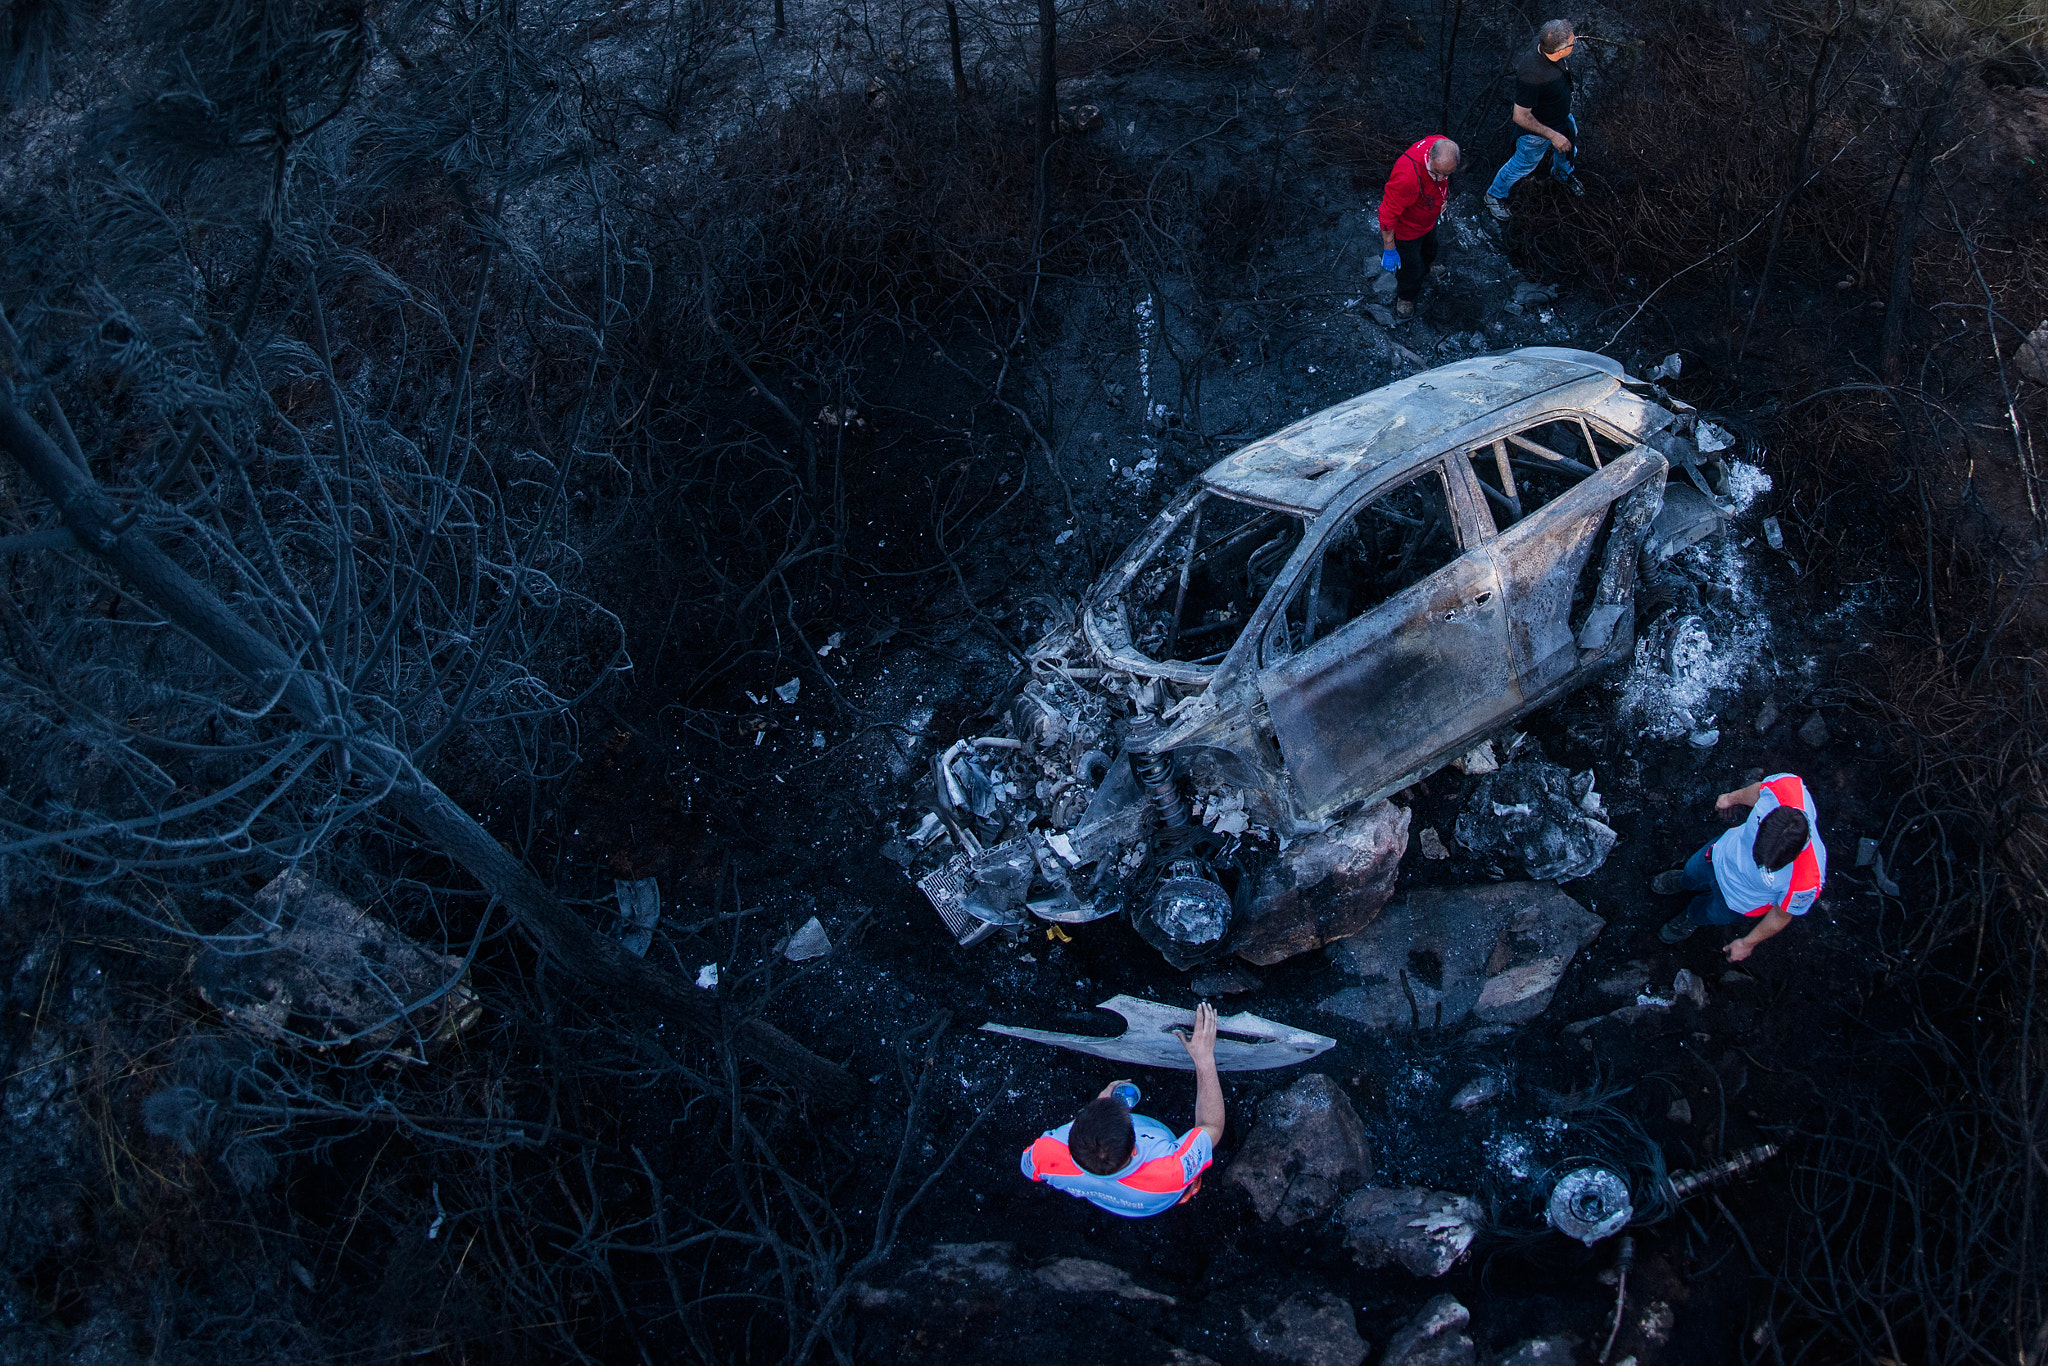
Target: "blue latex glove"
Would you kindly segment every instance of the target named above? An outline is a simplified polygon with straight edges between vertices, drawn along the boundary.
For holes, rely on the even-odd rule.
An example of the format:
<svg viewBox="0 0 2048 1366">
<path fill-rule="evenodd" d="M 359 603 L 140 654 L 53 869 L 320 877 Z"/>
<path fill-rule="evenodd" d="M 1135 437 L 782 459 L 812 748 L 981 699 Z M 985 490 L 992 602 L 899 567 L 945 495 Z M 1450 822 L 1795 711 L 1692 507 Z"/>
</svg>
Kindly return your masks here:
<svg viewBox="0 0 2048 1366">
<path fill-rule="evenodd" d="M 1393 272 L 1400 268 L 1400 257 L 1398 251 L 1394 249 L 1389 249 L 1383 252 L 1380 262 L 1384 271 Z"/>
</svg>

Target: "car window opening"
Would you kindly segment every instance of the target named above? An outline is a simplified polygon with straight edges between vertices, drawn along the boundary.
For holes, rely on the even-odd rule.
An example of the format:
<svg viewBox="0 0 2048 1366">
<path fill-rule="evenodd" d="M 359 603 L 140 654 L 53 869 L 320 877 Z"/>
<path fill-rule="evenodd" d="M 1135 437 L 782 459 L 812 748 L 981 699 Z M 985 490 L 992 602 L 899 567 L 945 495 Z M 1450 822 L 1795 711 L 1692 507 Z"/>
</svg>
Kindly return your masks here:
<svg viewBox="0 0 2048 1366">
<path fill-rule="evenodd" d="M 1608 439 L 1577 417 L 1548 420 L 1469 450 L 1472 466 L 1493 513 L 1497 529 L 1504 530 L 1558 497 L 1627 449 L 1623 443 Z"/>
<path fill-rule="evenodd" d="M 1297 517 L 1229 499 L 1211 492 L 1197 499 L 1179 526 L 1137 573 L 1125 595 L 1134 647 L 1151 659 L 1199 665 L 1213 664 L 1231 649 L 1250 616 L 1301 540 L 1305 525 Z"/>
<path fill-rule="evenodd" d="M 1370 501 L 1330 536 L 1303 584 L 1276 623 L 1274 658 L 1298 653 L 1451 563 L 1460 554 L 1443 473 L 1433 468 Z"/>
</svg>

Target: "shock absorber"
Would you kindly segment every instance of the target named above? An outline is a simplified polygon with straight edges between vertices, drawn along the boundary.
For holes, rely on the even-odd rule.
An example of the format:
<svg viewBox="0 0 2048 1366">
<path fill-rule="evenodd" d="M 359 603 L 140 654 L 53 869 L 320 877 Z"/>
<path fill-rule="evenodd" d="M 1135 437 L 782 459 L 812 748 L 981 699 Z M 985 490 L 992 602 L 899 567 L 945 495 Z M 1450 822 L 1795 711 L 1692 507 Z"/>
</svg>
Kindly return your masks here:
<svg viewBox="0 0 2048 1366">
<path fill-rule="evenodd" d="M 1131 726 L 1126 745 L 1135 775 L 1147 791 L 1150 801 L 1169 830 L 1185 830 L 1188 824 L 1188 810 L 1173 780 L 1169 760 L 1153 748 L 1162 732 L 1156 720 L 1151 714 L 1141 713 Z"/>
</svg>

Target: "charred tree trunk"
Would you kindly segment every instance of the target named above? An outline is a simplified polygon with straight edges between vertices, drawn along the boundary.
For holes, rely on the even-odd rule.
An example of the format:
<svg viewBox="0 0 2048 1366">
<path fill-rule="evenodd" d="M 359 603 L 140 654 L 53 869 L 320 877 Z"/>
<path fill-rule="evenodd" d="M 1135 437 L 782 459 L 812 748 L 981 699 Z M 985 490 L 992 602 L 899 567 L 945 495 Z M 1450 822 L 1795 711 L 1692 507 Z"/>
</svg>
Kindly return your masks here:
<svg viewBox="0 0 2048 1366">
<path fill-rule="evenodd" d="M 1925 112 L 1915 138 L 1894 246 L 1881 349 L 1880 371 L 1887 382 L 1896 382 L 1903 375 L 1905 331 L 1912 304 L 1911 284 L 1913 252 L 1916 244 L 1931 169 L 1933 146 L 1938 141 L 1946 109 L 1960 75 L 1961 63 L 1952 63 L 1934 100 Z"/>
<path fill-rule="evenodd" d="M 1812 139 L 1823 104 L 1821 91 L 1835 59 L 1837 33 L 1832 29 L 1823 34 L 1806 89 L 1806 113 L 1796 145 L 1793 164 L 1788 184 L 1775 209 L 1766 257 L 1757 285 L 1752 308 L 1736 349 L 1735 359 L 1738 364 L 1745 353 L 1751 333 L 1765 306 L 1774 270 L 1782 247 L 1785 224 L 1806 177 L 1810 161 Z"/>
<path fill-rule="evenodd" d="M 969 93 L 963 64 L 961 30 L 956 0 L 946 0 L 946 10 L 951 64 L 956 100 L 962 103 L 967 101 Z"/>
<path fill-rule="evenodd" d="M 346 721 L 334 703 L 343 693 L 246 621 L 136 527 L 122 528 L 114 506 L 93 480 L 13 401 L 0 398 L 0 445 L 56 506 L 75 543 L 114 570 L 137 595 L 262 695 L 276 695 L 298 723 L 346 748 L 353 769 L 392 789 L 387 801 L 437 849 L 494 895 L 547 957 L 614 1006 L 622 1004 L 653 1011 L 709 1038 L 728 1038 L 771 1072 L 830 1103 L 851 1103 L 861 1089 L 854 1079 L 762 1020 L 723 1021 L 716 997 L 627 952 L 617 941 L 595 933 L 446 794 L 391 748 L 348 738 L 365 730 Z"/>
<path fill-rule="evenodd" d="M 1038 0 L 1038 17 L 1040 44 L 1040 66 L 1037 108 L 1037 229 L 1041 236 L 1049 225 L 1050 163 L 1053 142 L 1057 134 L 1056 0 Z"/>
</svg>

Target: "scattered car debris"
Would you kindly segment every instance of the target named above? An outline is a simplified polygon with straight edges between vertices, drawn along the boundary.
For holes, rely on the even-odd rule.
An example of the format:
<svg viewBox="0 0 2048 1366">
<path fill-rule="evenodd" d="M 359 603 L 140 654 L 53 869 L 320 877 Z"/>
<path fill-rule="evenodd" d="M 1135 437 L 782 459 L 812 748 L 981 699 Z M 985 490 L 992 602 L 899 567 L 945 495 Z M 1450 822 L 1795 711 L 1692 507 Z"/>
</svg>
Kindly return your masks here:
<svg viewBox="0 0 2048 1366">
<path fill-rule="evenodd" d="M 1668 1200 L 1675 1203 L 1706 1187 L 1728 1180 L 1777 1155 L 1779 1148 L 1774 1144 L 1763 1144 L 1734 1154 L 1722 1162 L 1696 1171 L 1678 1174 L 1665 1178 L 1660 1193 Z"/>
<path fill-rule="evenodd" d="M 696 986 L 701 989 L 715 989 L 719 982 L 719 966 L 715 963 L 701 965 L 695 981 Z"/>
<path fill-rule="evenodd" d="M 1112 1038 L 1046 1031 L 989 1022 L 980 1026 L 984 1031 L 1041 1042 L 1114 1061 L 1191 1072 L 1194 1064 L 1174 1030 L 1193 1028 L 1194 1012 L 1121 994 L 1097 1006 L 1125 1018 L 1127 1032 Z M 1336 1045 L 1331 1038 L 1279 1024 L 1249 1013 L 1219 1016 L 1216 1062 L 1219 1071 L 1250 1071 L 1292 1066 L 1319 1055 Z"/>
<path fill-rule="evenodd" d="M 794 704 L 800 692 L 801 684 L 799 679 L 794 677 L 782 684 L 777 686 L 773 690 L 776 697 L 786 704 Z"/>
<path fill-rule="evenodd" d="M 1458 843 L 1482 856 L 1506 859 L 1520 866 L 1532 879 L 1566 881 L 1586 876 L 1601 867 L 1616 841 L 1616 833 L 1603 822 L 1592 770 L 1574 774 L 1536 754 L 1516 760 L 1479 780 L 1455 824 Z"/>
<path fill-rule="evenodd" d="M 1644 377 L 1648 380 L 1654 382 L 1680 377 L 1683 367 L 1682 355 L 1676 353 L 1670 353 Z"/>
<path fill-rule="evenodd" d="M 812 916 L 788 939 L 782 949 L 783 958 L 793 962 L 809 961 L 829 954 L 833 947 L 828 934 L 817 916 Z"/>
<path fill-rule="evenodd" d="M 652 933 L 660 918 L 660 898 L 658 880 L 650 878 L 635 881 L 615 880 L 614 886 L 622 922 L 617 935 L 624 948 L 636 956 L 644 957 L 651 943 Z"/>
<path fill-rule="evenodd" d="M 1567 1173 L 1556 1182 L 1546 1207 L 1546 1217 L 1553 1228 L 1589 1246 L 1622 1230 L 1634 1214 L 1626 1182 L 1613 1171 L 1597 1166 L 1584 1166 Z"/>
<path fill-rule="evenodd" d="M 482 1015 L 463 959 L 429 951 L 303 872 L 287 869 L 257 891 L 252 906 L 196 951 L 190 969 L 198 994 L 232 1024 L 259 1039 L 325 1053 L 344 1049 L 354 1058 L 417 1063 L 473 1025 Z"/>
<path fill-rule="evenodd" d="M 1595 353 L 1540 346 L 1441 365 L 1327 409 L 1225 457 L 1174 498 L 1078 604 L 1048 604 L 1053 621 L 1028 654 L 1028 676 L 991 734 L 959 741 L 933 761 L 934 832 L 908 870 L 963 946 L 1034 916 L 1067 925 L 1123 913 L 1175 965 L 1188 970 L 1228 952 L 1265 964 L 1357 932 L 1378 912 L 1406 843 L 1406 809 L 1389 816 L 1382 800 L 1455 759 L 1474 774 L 1496 762 L 1487 737 L 1633 652 L 1635 584 L 1675 467 L 1708 488 L 1691 409 Z M 1584 815 L 1571 856 L 1541 875 L 1581 876 L 1603 858 L 1597 812 Z M 1666 524 L 1660 554 L 1684 547 L 1726 522 L 1702 491 L 1704 508 Z M 1351 878 L 1339 914 L 1286 912 L 1279 902 L 1317 904 L 1308 875 Z M 1318 840 L 1346 846 L 1333 858 L 1296 852 Z M 1399 841 L 1384 864 L 1376 845 L 1400 821 Z"/>
</svg>

